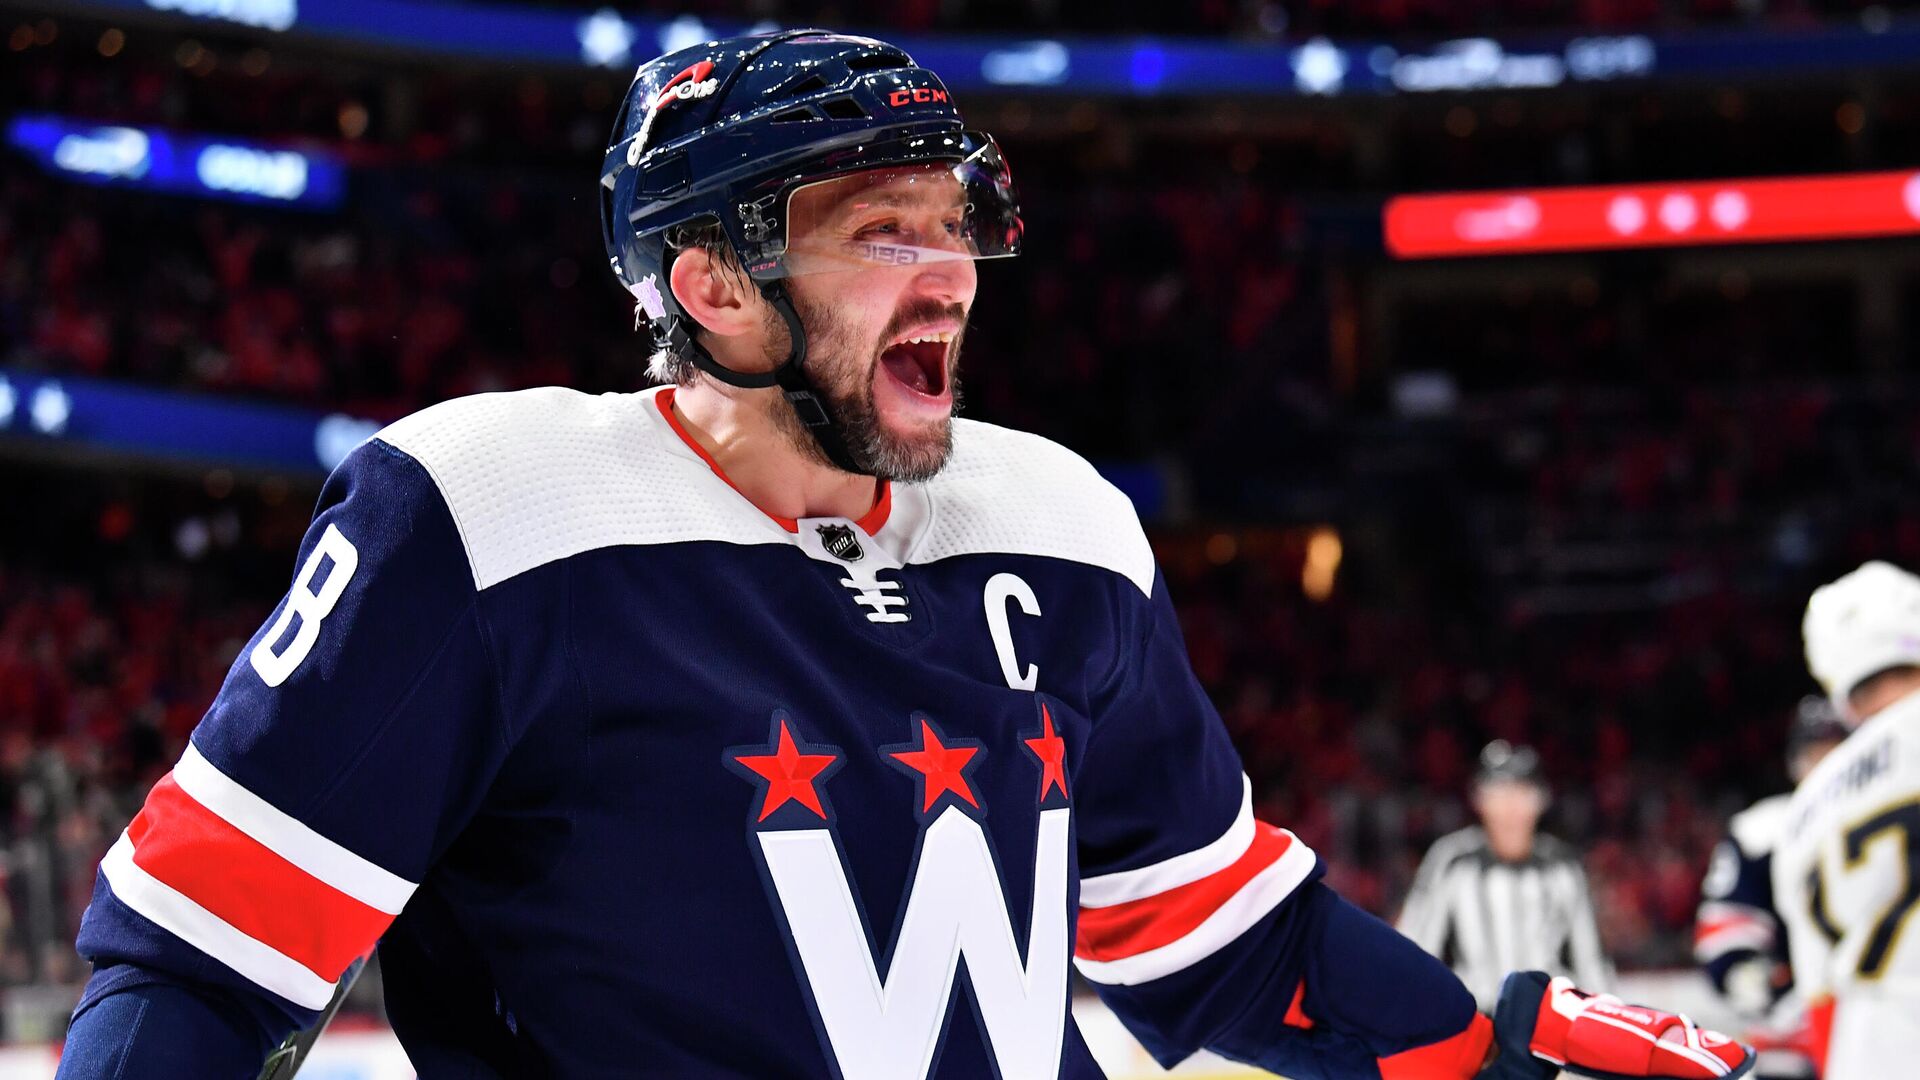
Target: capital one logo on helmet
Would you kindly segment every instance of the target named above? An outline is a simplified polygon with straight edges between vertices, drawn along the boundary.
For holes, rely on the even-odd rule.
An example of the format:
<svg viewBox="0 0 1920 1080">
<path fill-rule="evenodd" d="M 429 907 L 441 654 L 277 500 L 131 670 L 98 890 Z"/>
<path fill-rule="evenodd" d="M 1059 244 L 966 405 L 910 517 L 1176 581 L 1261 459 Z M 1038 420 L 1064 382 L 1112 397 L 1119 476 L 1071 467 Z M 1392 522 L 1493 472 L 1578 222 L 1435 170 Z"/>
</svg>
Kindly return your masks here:
<svg viewBox="0 0 1920 1080">
<path fill-rule="evenodd" d="M 657 93 L 651 107 L 656 110 L 674 102 L 700 99 L 711 96 L 718 88 L 718 79 L 711 76 L 715 66 L 712 61 L 700 61 L 681 71 L 666 82 Z"/>
</svg>

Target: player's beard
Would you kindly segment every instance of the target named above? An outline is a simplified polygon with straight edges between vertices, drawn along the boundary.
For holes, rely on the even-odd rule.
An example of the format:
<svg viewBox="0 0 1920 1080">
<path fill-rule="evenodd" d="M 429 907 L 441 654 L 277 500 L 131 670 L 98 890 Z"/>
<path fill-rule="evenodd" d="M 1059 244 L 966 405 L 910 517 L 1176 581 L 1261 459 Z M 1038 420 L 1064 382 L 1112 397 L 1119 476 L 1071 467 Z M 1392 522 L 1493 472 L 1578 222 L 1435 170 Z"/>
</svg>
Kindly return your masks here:
<svg viewBox="0 0 1920 1080">
<path fill-rule="evenodd" d="M 888 429 L 881 418 L 875 392 L 884 344 L 906 328 L 925 322 L 951 319 L 961 323 L 948 352 L 947 382 L 955 415 L 961 406 L 958 360 L 965 329 L 966 309 L 960 305 L 944 305 L 930 300 L 910 304 L 896 313 L 876 340 L 863 343 L 858 328 L 828 305 L 816 304 L 794 290 L 789 295 L 808 337 L 805 372 L 839 430 L 854 472 L 894 482 L 911 483 L 928 481 L 944 467 L 952 451 L 952 415 L 934 425 L 907 434 Z M 819 463 L 833 464 L 791 407 L 776 408 L 777 424 L 797 448 Z M 770 360 L 784 360 L 791 340 L 777 313 L 769 312 Z"/>
</svg>

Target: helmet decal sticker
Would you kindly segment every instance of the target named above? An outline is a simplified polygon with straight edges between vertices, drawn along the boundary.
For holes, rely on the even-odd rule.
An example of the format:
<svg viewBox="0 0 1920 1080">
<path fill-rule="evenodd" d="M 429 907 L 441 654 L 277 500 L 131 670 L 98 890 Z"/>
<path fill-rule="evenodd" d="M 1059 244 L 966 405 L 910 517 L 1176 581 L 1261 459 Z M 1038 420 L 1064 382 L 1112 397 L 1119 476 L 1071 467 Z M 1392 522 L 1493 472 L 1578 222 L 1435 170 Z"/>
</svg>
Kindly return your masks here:
<svg viewBox="0 0 1920 1080">
<path fill-rule="evenodd" d="M 657 275 L 649 274 L 631 288 L 639 308 L 644 311 L 649 319 L 659 319 L 665 317 L 666 313 L 664 301 L 658 284 Z"/>
<path fill-rule="evenodd" d="M 949 93 L 943 89 L 932 87 L 920 87 L 916 88 L 894 90 L 888 96 L 888 105 L 898 108 L 912 104 L 945 104 L 950 102 Z"/>
<path fill-rule="evenodd" d="M 712 75 L 716 65 L 711 60 L 702 60 L 687 67 L 666 81 L 654 96 L 640 130 L 629 147 L 627 154 L 629 165 L 636 165 L 648 139 L 654 120 L 666 106 L 679 101 L 695 100 L 711 96 L 718 90 L 718 79 Z"/>
<path fill-rule="evenodd" d="M 713 62 L 703 60 L 687 67 L 667 81 L 656 94 L 651 108 L 657 109 L 676 101 L 700 99 L 711 95 L 717 90 L 718 80 L 711 77 L 715 66 Z"/>
</svg>

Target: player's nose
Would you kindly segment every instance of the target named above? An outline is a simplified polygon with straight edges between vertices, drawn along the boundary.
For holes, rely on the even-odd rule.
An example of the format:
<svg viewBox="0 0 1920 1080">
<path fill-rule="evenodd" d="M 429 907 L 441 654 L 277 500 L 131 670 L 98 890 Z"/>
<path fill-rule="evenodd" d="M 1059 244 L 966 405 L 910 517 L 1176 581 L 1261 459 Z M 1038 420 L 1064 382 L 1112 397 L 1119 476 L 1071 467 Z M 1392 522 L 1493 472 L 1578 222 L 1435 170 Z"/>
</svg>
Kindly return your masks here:
<svg viewBox="0 0 1920 1080">
<path fill-rule="evenodd" d="M 969 309 L 977 289 L 977 269 L 972 259 L 953 259 L 931 262 L 923 265 L 914 276 L 912 287 L 915 297 L 930 300 L 945 306 L 959 305 Z"/>
</svg>

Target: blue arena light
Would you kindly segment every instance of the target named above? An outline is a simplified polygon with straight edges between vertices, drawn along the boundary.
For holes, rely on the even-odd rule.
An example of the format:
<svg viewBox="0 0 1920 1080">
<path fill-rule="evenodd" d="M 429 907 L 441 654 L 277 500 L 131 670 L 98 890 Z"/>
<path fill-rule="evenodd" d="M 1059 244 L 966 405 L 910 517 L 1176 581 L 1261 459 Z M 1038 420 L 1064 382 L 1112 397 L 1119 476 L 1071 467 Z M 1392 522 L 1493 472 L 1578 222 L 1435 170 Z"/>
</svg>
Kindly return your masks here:
<svg viewBox="0 0 1920 1080">
<path fill-rule="evenodd" d="M 1167 73 L 1167 55 L 1164 49 L 1154 45 L 1141 45 L 1134 50 L 1130 61 L 1129 76 L 1133 89 L 1138 92 L 1152 92 L 1159 88 Z"/>
<path fill-rule="evenodd" d="M 135 386 L 114 381 L 71 376 L 55 378 L 36 373 L 0 370 L 0 436 L 54 441 L 157 458 L 200 461 L 310 473 L 328 472 L 349 452 L 380 429 L 379 422 L 347 415 Z"/>
<path fill-rule="evenodd" d="M 1038 41 L 1023 37 L 884 34 L 963 92 L 1011 88 L 1122 96 L 1319 95 L 1427 94 L 1486 89 L 1517 90 L 1662 77 L 1749 78 L 1903 65 L 1920 51 L 1920 22 L 1896 21 L 1879 26 L 1843 25 L 1821 28 L 1706 30 L 1649 35 L 1535 34 L 1512 39 L 1465 39 L 1403 50 L 1382 41 L 1249 42 L 1201 38 L 1151 40 L 1089 35 Z M 105 18 L 140 13 L 191 24 L 215 21 L 239 30 L 514 64 L 623 68 L 698 41 L 776 28 L 771 23 L 623 15 L 616 6 L 585 0 L 574 9 L 445 0 L 61 0 L 57 7 Z"/>
<path fill-rule="evenodd" d="M 299 0 L 143 0 L 144 5 L 153 10 L 193 17 L 232 22 L 247 26 L 275 31 L 285 31 L 294 26 L 298 18 Z"/>
<path fill-rule="evenodd" d="M 7 126 L 7 141 L 52 174 L 87 183 L 125 186 L 178 194 L 316 209 L 337 207 L 345 195 L 345 166 L 322 152 L 271 147 L 238 140 L 174 134 L 151 128 L 95 125 L 47 115 L 26 115 L 13 118 Z"/>
</svg>

